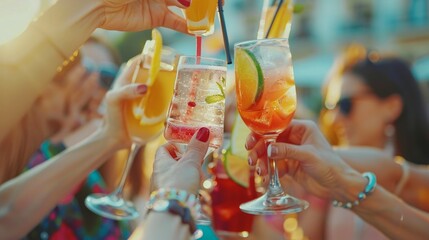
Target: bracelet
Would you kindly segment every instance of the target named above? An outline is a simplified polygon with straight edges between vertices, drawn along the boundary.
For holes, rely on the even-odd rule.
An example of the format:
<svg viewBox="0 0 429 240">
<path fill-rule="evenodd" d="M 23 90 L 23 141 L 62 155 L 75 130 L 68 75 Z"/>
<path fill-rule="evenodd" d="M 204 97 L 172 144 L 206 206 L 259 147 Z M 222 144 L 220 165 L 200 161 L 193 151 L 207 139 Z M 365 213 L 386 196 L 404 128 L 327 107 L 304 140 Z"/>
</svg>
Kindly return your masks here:
<svg viewBox="0 0 429 240">
<path fill-rule="evenodd" d="M 167 211 L 172 214 L 180 216 L 182 224 L 188 224 L 191 235 L 193 235 L 196 231 L 197 230 L 196 225 L 194 219 L 193 219 L 189 208 L 183 205 L 179 200 L 175 199 L 171 199 L 167 200 L 163 199 L 158 199 L 152 204 L 147 206 L 148 210 L 148 213 L 153 210 L 153 211 L 160 212 L 165 212 Z"/>
<path fill-rule="evenodd" d="M 335 207 L 342 207 L 347 209 L 351 209 L 354 205 L 355 206 L 359 205 L 361 201 L 362 201 L 375 190 L 377 183 L 375 174 L 371 172 L 366 172 L 362 174 L 362 176 L 368 179 L 368 183 L 365 187 L 363 191 L 358 194 L 358 199 L 353 202 L 349 202 L 345 203 L 335 200 L 331 204 Z"/>
<path fill-rule="evenodd" d="M 171 199 L 177 200 L 190 209 L 192 216 L 196 217 L 200 211 L 201 209 L 197 196 L 193 194 L 188 193 L 187 191 L 178 189 L 170 188 L 161 188 L 151 193 L 150 198 L 148 202 L 148 206 L 152 206 L 155 202 L 156 201 L 161 199 L 168 200 L 173 200 Z"/>
</svg>

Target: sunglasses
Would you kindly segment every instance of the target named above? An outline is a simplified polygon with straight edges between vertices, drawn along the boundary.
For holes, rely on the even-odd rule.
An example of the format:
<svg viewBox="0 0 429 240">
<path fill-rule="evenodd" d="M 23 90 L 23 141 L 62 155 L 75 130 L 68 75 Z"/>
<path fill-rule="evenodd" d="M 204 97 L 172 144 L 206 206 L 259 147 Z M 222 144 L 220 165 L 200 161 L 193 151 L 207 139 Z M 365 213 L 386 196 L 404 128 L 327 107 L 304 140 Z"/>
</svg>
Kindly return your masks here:
<svg viewBox="0 0 429 240">
<path fill-rule="evenodd" d="M 98 81 L 100 86 L 107 90 L 109 90 L 112 85 L 114 82 L 118 73 L 118 69 L 115 65 L 111 64 L 108 64 L 96 65 L 91 59 L 87 58 L 83 58 L 82 63 L 85 68 L 88 72 L 97 72 L 99 73 L 99 77 Z"/>
<path fill-rule="evenodd" d="M 337 106 L 339 110 L 344 116 L 348 116 L 351 112 L 353 108 L 353 102 L 356 102 L 353 100 L 355 100 L 370 96 L 371 93 L 364 93 L 353 96 L 349 96 L 343 97 L 337 102 Z"/>
</svg>

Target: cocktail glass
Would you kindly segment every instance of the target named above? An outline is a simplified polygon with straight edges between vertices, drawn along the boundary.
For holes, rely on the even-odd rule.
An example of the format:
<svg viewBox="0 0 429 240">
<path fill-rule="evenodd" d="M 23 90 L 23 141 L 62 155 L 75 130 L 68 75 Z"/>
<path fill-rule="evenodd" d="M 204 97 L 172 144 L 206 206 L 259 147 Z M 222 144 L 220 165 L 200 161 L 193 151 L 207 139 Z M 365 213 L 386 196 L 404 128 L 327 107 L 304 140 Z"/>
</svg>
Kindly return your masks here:
<svg viewBox="0 0 429 240">
<path fill-rule="evenodd" d="M 258 32 L 257 39 L 272 38 L 288 38 L 290 33 L 291 28 L 291 24 L 293 13 L 293 0 L 264 0 L 263 7 Z"/>
<path fill-rule="evenodd" d="M 189 56 L 181 56 L 179 60 L 178 69 L 174 90 L 174 94 L 170 106 L 164 133 L 164 137 L 170 142 L 174 142 L 179 149 L 178 158 L 181 156 L 194 133 L 202 127 L 206 127 L 210 130 L 209 149 L 205 156 L 207 156 L 222 145 L 224 127 L 225 95 L 224 91 L 226 74 L 227 70 L 225 61 L 217 59 Z M 196 220 L 199 224 L 209 224 L 210 220 L 205 215 L 200 212 Z"/>
<path fill-rule="evenodd" d="M 123 190 L 127 176 L 136 155 L 141 146 L 161 135 L 163 129 L 167 110 L 173 94 L 174 81 L 176 76 L 176 72 L 175 68 L 177 60 L 176 53 L 171 49 L 163 48 L 161 55 L 161 61 L 160 68 L 155 81 L 146 94 L 142 99 L 130 100 L 124 104 L 125 119 L 128 133 L 133 142 L 130 151 L 130 153 L 119 184 L 115 191 L 109 194 L 92 194 L 87 197 L 85 201 L 86 206 L 94 212 L 104 217 L 119 220 L 128 220 L 137 218 L 139 214 L 132 202 L 128 201 L 123 198 Z M 152 56 L 151 49 L 147 49 L 147 54 L 143 54 L 142 59 L 133 76 L 133 83 L 146 83 L 149 78 L 149 70 Z"/>
<path fill-rule="evenodd" d="M 288 41 L 287 39 L 268 39 L 243 42 L 235 45 L 235 65 L 236 85 L 237 105 L 240 115 L 247 126 L 254 132 L 264 137 L 267 146 L 275 141 L 279 134 L 287 128 L 294 115 L 297 103 L 291 54 Z M 268 164 L 269 182 L 268 189 L 264 195 L 254 200 L 241 205 L 240 209 L 250 214 L 265 215 L 294 213 L 302 211 L 308 207 L 308 203 L 291 196 L 285 193 L 280 183 L 275 160 L 268 159 Z"/>
</svg>

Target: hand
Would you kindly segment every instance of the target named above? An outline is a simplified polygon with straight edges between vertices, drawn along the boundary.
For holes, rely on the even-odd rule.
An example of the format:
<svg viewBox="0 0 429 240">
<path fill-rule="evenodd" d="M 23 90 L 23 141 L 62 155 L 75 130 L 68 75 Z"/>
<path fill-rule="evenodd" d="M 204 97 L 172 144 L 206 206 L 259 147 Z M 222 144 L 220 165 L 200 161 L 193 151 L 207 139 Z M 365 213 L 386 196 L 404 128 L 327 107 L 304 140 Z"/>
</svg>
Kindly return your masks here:
<svg viewBox="0 0 429 240">
<path fill-rule="evenodd" d="M 254 166 L 259 158 L 260 162 L 258 164 L 260 174 L 264 176 L 267 172 L 266 155 L 277 161 L 280 174 L 287 174 L 291 176 L 309 192 L 320 197 L 329 198 L 333 198 L 336 189 L 342 190 L 344 182 L 343 179 L 348 171 L 354 172 L 354 170 L 345 163 L 342 160 L 334 151 L 313 122 L 309 121 L 302 121 L 294 120 L 288 128 L 277 138 L 277 142 L 271 144 L 267 149 L 261 136 L 251 133 L 248 137 L 246 143 L 246 147 L 249 151 L 249 163 Z"/>
<path fill-rule="evenodd" d="M 172 12 L 167 6 L 176 6 L 182 8 L 188 7 L 191 0 L 104 0 L 104 16 L 105 20 L 101 27 L 102 28 L 110 30 L 133 31 L 138 31 L 152 28 L 160 26 L 170 28 L 187 34 L 186 20 Z"/>
<path fill-rule="evenodd" d="M 125 68 L 120 75 L 117 80 L 118 84 L 111 90 L 107 92 L 106 97 L 106 112 L 105 119 L 106 123 L 103 128 L 109 136 L 116 140 L 125 147 L 130 144 L 130 140 L 126 130 L 126 126 L 124 121 L 123 110 L 123 102 L 128 99 L 133 99 L 138 97 L 142 97 L 147 91 L 147 86 L 144 84 L 130 84 L 135 69 L 139 63 L 139 58 L 133 58 Z"/>
<path fill-rule="evenodd" d="M 176 152 L 178 152 L 176 147 L 174 144 L 168 143 L 159 148 L 155 157 L 152 179 L 152 190 L 155 190 L 159 188 L 173 188 L 185 190 L 189 193 L 196 194 L 198 191 L 200 184 L 200 180 L 202 176 L 201 171 L 201 166 L 202 164 L 209 145 L 208 141 L 210 133 L 208 128 L 203 127 L 194 135 L 187 147 L 187 150 L 179 160 L 175 160 L 177 156 Z"/>
</svg>

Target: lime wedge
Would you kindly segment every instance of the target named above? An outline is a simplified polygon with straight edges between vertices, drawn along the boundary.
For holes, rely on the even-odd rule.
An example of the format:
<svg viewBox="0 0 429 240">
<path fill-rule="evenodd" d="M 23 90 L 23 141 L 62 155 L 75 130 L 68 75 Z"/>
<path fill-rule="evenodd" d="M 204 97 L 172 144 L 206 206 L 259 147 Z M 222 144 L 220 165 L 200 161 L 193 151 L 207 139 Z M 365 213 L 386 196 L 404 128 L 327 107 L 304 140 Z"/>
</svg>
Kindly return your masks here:
<svg viewBox="0 0 429 240">
<path fill-rule="evenodd" d="M 247 162 L 246 158 L 242 158 L 231 153 L 231 149 L 228 149 L 224 154 L 224 166 L 227 174 L 233 181 L 242 186 L 247 188 L 249 186 L 249 182 L 250 168 Z"/>
<path fill-rule="evenodd" d="M 242 119 L 239 114 L 236 114 L 236 116 L 232 130 L 231 139 L 231 150 L 232 154 L 244 159 L 248 159 L 248 152 L 245 147 L 245 142 L 247 137 L 250 133 L 250 129 L 247 127 Z"/>
<path fill-rule="evenodd" d="M 237 84 L 237 95 L 239 107 L 242 109 L 248 109 L 256 103 L 261 99 L 264 88 L 264 79 L 262 69 L 255 56 L 250 50 L 246 49 L 236 49 L 235 63 Z"/>
</svg>

